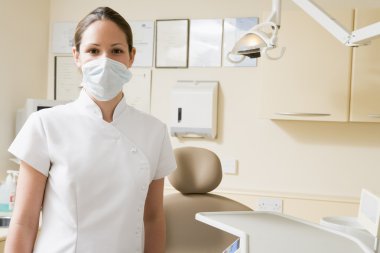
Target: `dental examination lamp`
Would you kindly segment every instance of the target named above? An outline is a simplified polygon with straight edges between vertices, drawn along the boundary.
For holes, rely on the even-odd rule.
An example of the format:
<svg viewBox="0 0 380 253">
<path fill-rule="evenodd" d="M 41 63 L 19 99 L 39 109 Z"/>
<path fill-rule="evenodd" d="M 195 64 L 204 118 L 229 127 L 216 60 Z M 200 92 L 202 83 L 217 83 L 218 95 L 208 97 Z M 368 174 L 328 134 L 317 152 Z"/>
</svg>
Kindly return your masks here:
<svg viewBox="0 0 380 253">
<path fill-rule="evenodd" d="M 279 57 L 273 57 L 268 54 L 268 51 L 276 48 L 277 44 L 277 37 L 278 31 L 280 27 L 280 18 L 281 0 L 272 0 L 272 11 L 269 17 L 265 21 L 261 23 L 256 25 L 247 32 L 235 45 L 231 51 L 227 56 L 228 60 L 235 63 L 239 63 L 245 59 L 245 57 L 254 58 L 260 58 L 263 52 L 268 58 L 273 59 L 277 59 L 281 58 L 286 48 L 282 48 Z M 231 54 L 237 55 L 241 55 L 241 57 L 238 61 L 231 58 Z"/>
<path fill-rule="evenodd" d="M 275 49 L 277 46 L 277 39 L 278 31 L 280 28 L 280 22 L 281 0 L 272 0 L 272 12 L 266 21 L 255 26 L 237 42 L 227 57 L 231 62 L 237 63 L 243 61 L 246 57 L 257 58 L 264 54 L 270 59 L 277 60 L 283 56 L 285 48 L 281 49 L 279 56 L 275 57 L 268 54 L 268 51 Z M 350 33 L 342 26 L 338 23 L 313 2 L 309 0 L 291 0 L 337 39 L 346 46 L 355 47 L 368 44 L 370 40 L 380 36 L 380 22 L 378 22 L 356 30 Z M 242 57 L 236 61 L 231 58 L 231 54 L 236 55 L 241 55 Z"/>
</svg>

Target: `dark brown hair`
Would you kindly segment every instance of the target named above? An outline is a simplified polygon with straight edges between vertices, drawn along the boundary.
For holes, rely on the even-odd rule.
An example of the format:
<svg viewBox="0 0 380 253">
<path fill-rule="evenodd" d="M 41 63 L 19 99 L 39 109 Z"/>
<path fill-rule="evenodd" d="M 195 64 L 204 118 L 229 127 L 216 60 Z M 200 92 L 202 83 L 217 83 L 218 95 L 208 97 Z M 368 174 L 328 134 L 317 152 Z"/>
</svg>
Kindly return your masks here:
<svg viewBox="0 0 380 253">
<path fill-rule="evenodd" d="M 108 7 L 98 7 L 82 19 L 78 24 L 76 28 L 74 39 L 75 46 L 77 51 L 79 52 L 83 34 L 90 25 L 95 22 L 101 20 L 109 20 L 115 23 L 125 34 L 129 49 L 129 52 L 131 52 L 133 45 L 133 40 L 132 29 L 128 23 L 119 13 Z"/>
</svg>

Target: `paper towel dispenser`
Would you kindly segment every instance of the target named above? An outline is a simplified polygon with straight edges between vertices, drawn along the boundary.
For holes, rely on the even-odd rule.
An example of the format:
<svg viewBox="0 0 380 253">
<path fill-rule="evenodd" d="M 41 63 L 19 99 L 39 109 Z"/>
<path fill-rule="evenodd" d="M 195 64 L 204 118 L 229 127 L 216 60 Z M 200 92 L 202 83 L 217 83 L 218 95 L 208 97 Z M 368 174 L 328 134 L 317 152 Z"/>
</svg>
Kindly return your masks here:
<svg viewBox="0 0 380 253">
<path fill-rule="evenodd" d="M 171 91 L 171 124 L 170 131 L 172 136 L 185 137 L 197 137 L 216 138 L 217 132 L 217 109 L 218 87 L 218 81 L 178 81 Z"/>
</svg>

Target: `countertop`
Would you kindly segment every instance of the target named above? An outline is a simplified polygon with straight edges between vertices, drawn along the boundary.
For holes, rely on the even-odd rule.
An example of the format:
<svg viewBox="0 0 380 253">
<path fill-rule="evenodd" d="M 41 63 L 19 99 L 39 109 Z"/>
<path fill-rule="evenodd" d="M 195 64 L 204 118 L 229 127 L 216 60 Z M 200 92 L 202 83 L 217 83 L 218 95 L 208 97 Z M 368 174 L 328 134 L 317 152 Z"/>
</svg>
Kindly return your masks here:
<svg viewBox="0 0 380 253">
<path fill-rule="evenodd" d="M 196 214 L 196 219 L 209 225 L 239 237 L 240 239 L 240 253 L 261 252 L 259 253 L 287 252 L 330 253 L 342 252 L 349 253 L 373 253 L 373 250 L 356 238 L 344 233 L 287 215 L 273 212 L 255 211 L 237 211 L 233 212 L 205 212 Z"/>
</svg>

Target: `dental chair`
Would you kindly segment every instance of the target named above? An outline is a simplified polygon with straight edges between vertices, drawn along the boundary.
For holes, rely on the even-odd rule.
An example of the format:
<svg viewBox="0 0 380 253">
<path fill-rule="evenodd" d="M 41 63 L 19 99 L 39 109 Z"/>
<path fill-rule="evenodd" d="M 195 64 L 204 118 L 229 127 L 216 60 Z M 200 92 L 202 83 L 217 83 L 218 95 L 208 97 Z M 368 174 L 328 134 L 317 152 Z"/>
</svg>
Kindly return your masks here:
<svg viewBox="0 0 380 253">
<path fill-rule="evenodd" d="M 220 160 L 214 152 L 203 148 L 191 147 L 182 147 L 174 150 L 177 163 L 177 169 L 168 176 L 169 181 L 172 185 L 179 193 L 168 194 L 164 198 L 164 207 L 166 219 L 166 253 L 220 253 L 238 238 L 232 235 L 195 220 L 195 214 L 199 212 L 232 211 L 251 211 L 252 209 L 240 203 L 225 197 L 209 193 L 217 187 L 222 179 L 222 172 Z"/>
</svg>

